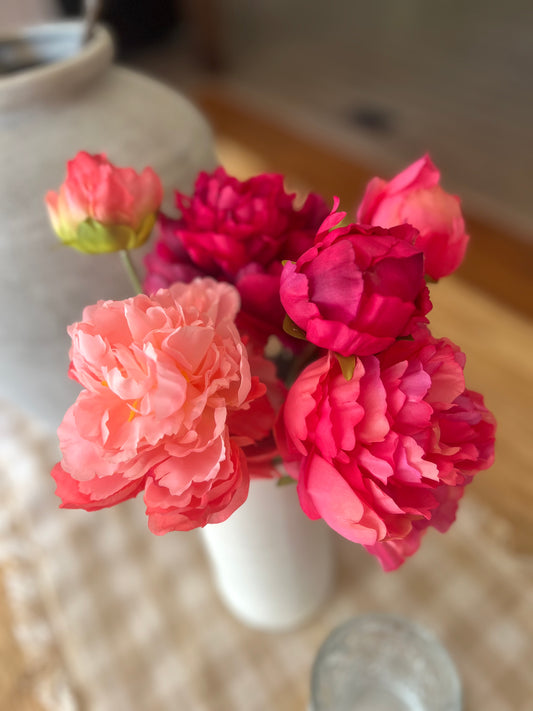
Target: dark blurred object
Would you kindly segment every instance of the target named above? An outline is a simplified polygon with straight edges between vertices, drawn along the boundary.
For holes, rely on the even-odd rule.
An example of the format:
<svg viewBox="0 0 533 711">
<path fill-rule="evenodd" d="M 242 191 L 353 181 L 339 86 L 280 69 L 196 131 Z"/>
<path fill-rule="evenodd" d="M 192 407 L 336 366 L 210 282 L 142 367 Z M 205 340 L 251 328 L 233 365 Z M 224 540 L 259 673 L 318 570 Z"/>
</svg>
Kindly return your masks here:
<svg viewBox="0 0 533 711">
<path fill-rule="evenodd" d="M 376 106 L 360 106 L 351 109 L 348 113 L 348 119 L 353 123 L 362 128 L 372 131 L 387 133 L 394 129 L 394 118 L 391 112 L 387 109 Z"/>
<path fill-rule="evenodd" d="M 194 52 L 200 64 L 207 70 L 214 73 L 219 73 L 225 70 L 227 65 L 222 36 L 220 29 L 221 23 L 221 15 L 220 2 L 216 0 L 183 0 L 184 20 L 188 25 Z"/>
<path fill-rule="evenodd" d="M 63 14 L 68 17 L 76 17 L 82 15 L 82 10 L 83 4 L 82 0 L 59 0 L 59 4 L 63 10 Z"/>
<path fill-rule="evenodd" d="M 99 19 L 111 27 L 114 33 L 119 53 L 125 52 L 154 43 L 166 38 L 181 23 L 181 3 L 176 0 L 104 0 Z M 84 12 L 84 5 L 83 0 L 59 0 L 64 16 L 81 16 Z"/>
</svg>

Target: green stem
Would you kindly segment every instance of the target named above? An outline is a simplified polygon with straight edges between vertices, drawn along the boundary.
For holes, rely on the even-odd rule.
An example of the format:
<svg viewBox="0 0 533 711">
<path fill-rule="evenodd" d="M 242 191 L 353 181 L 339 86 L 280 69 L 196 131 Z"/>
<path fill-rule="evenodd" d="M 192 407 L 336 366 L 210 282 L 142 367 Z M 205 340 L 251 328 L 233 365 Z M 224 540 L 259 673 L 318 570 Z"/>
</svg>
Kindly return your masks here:
<svg viewBox="0 0 533 711">
<path fill-rule="evenodd" d="M 129 278 L 131 283 L 137 294 L 142 294 L 143 292 L 140 280 L 138 274 L 134 265 L 132 261 L 128 250 L 121 250 L 120 253 L 123 265 Z"/>
</svg>

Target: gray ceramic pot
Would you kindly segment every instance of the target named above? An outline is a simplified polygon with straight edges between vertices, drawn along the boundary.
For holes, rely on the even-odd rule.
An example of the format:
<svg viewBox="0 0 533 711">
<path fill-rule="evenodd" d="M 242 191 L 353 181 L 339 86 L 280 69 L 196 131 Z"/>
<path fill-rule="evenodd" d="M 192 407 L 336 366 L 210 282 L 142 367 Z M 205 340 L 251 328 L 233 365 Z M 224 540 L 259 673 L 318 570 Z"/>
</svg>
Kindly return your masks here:
<svg viewBox="0 0 533 711">
<path fill-rule="evenodd" d="M 97 27 L 89 43 L 81 45 L 82 24 L 69 22 L 36 27 L 9 37 L 0 37 L 0 287 L 0 399 L 9 400 L 54 429 L 79 390 L 67 377 L 69 339 L 65 327 L 80 318 L 83 307 L 100 299 L 124 298 L 132 294 L 117 254 L 89 256 L 60 246 L 51 230 L 43 201 L 47 189 L 56 189 L 64 179 L 66 161 L 80 150 L 106 152 L 110 160 L 119 165 L 130 165 L 139 170 L 150 164 L 161 176 L 168 205 L 173 189 L 190 190 L 198 171 L 215 166 L 214 146 L 209 126 L 195 108 L 178 93 L 153 80 L 112 64 L 113 48 L 111 36 L 103 27 Z"/>
</svg>

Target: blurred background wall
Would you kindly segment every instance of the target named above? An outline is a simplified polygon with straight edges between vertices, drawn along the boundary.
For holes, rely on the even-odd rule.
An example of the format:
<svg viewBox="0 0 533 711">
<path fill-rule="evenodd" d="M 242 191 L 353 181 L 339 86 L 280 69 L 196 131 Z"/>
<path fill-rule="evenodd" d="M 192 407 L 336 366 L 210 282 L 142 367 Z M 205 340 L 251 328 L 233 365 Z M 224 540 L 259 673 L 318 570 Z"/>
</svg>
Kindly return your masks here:
<svg viewBox="0 0 533 711">
<path fill-rule="evenodd" d="M 522 239 L 533 239 L 533 167 L 533 106 L 531 86 L 533 67 L 533 4 L 517 0 L 504 3 L 469 0 L 468 4 L 459 0 L 381 0 L 372 3 L 349 0 L 298 0 L 243 3 L 235 0 L 220 3 L 222 41 L 226 66 L 234 81 L 270 98 L 285 115 L 323 140 L 342 145 L 346 152 L 391 171 L 429 149 L 449 183 L 466 198 L 472 209 L 512 228 Z"/>
</svg>

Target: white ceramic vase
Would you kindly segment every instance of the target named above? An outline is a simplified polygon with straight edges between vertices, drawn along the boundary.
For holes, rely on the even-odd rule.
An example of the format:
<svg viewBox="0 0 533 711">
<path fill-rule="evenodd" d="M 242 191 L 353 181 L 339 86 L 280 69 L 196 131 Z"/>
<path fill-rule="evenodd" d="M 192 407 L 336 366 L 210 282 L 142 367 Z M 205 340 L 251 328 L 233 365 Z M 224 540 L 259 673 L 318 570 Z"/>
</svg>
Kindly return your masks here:
<svg viewBox="0 0 533 711">
<path fill-rule="evenodd" d="M 224 603 L 238 619 L 253 628 L 276 631 L 294 628 L 303 623 L 315 613 L 326 599 L 331 589 L 335 571 L 335 563 L 331 530 L 321 521 L 310 521 L 300 509 L 295 485 L 277 486 L 274 480 L 252 480 L 248 499 L 226 522 L 206 526 L 201 532 L 211 565 L 217 589 Z"/>
<path fill-rule="evenodd" d="M 65 162 L 79 151 L 106 152 L 110 160 L 119 165 L 130 165 L 139 170 L 150 164 L 160 175 L 167 199 L 166 208 L 171 210 L 173 190 L 189 191 L 199 170 L 213 168 L 216 163 L 212 134 L 205 120 L 183 96 L 169 88 L 138 73 L 112 65 L 113 45 L 110 34 L 102 27 L 97 27 L 90 41 L 82 45 L 82 25 L 76 21 L 37 26 L 0 39 L 0 195 L 0 399 L 8 400 L 55 429 L 79 390 L 67 377 L 69 339 L 65 327 L 80 318 L 83 307 L 100 299 L 120 299 L 132 295 L 132 289 L 122 269 L 118 254 L 89 256 L 60 246 L 50 228 L 43 200 L 48 189 L 57 189 L 65 176 Z M 133 254 L 134 261 L 141 262 L 141 251 Z"/>
</svg>

